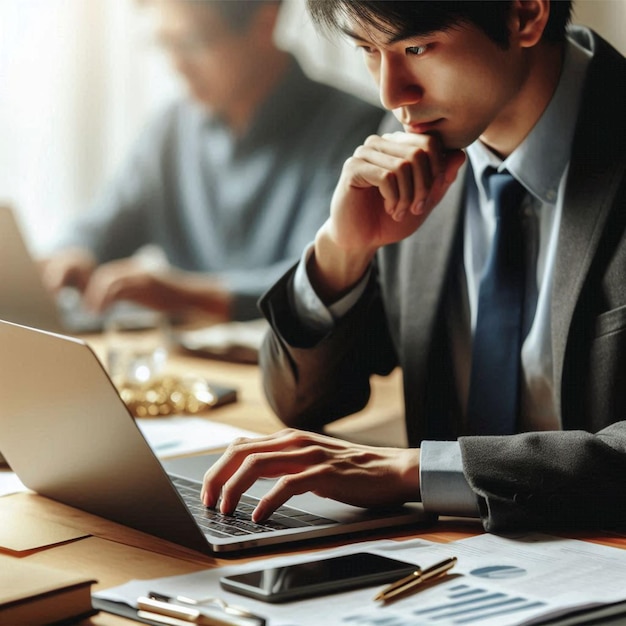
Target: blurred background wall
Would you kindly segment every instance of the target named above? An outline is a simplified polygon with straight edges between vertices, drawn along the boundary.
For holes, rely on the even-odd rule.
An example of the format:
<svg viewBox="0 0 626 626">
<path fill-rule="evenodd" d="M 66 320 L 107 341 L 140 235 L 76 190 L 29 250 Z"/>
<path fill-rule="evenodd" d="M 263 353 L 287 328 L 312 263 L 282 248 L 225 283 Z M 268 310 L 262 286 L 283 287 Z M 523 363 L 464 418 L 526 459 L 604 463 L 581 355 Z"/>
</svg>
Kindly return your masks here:
<svg viewBox="0 0 626 626">
<path fill-rule="evenodd" d="M 112 176 L 146 120 L 182 89 L 162 53 L 152 44 L 146 13 L 135 0 L 0 0 L 0 199 L 17 207 L 31 247 L 36 251 L 44 250 L 65 218 L 86 208 L 99 187 Z M 377 102 L 377 97 L 357 51 L 345 42 L 326 39 L 316 34 L 306 14 L 303 0 L 285 0 L 277 36 L 280 45 L 294 52 L 311 75 Z M 576 0 L 574 22 L 592 26 L 622 52 L 626 53 L 626 0 Z"/>
</svg>

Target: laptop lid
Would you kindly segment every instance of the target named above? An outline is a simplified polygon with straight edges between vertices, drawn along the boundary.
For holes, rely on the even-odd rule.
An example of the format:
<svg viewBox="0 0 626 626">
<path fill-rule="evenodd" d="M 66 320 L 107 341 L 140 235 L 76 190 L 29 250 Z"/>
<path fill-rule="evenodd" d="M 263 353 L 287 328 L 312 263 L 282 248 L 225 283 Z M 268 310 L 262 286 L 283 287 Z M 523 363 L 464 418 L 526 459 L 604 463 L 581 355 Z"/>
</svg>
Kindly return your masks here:
<svg viewBox="0 0 626 626">
<path fill-rule="evenodd" d="M 71 287 L 64 287 L 55 298 L 44 286 L 37 263 L 30 253 L 14 211 L 8 205 L 0 205 L 0 319 L 55 332 L 65 332 L 80 334 L 98 332 L 104 328 L 106 315 L 87 310 L 82 303 L 82 293 Z M 149 309 L 130 302 L 120 302 L 116 305 L 119 310 L 140 315 L 151 313 Z"/>
<path fill-rule="evenodd" d="M 43 285 L 38 267 L 30 255 L 14 213 L 10 207 L 0 205 L 0 318 L 18 323 L 54 331 L 61 331 L 62 327 L 56 304 Z"/>
<path fill-rule="evenodd" d="M 308 512 L 335 521 L 321 526 L 283 529 L 259 534 L 223 538 L 203 533 L 174 487 L 164 468 L 146 442 L 94 352 L 81 340 L 0 321 L 0 377 L 3 387 L 3 400 L 0 404 L 0 447 L 12 469 L 28 487 L 45 496 L 202 552 L 239 551 L 262 546 L 433 520 L 417 504 L 383 512 L 368 511 L 308 494 L 292 498 L 288 503 Z M 168 464 L 172 474 L 200 481 L 208 465 L 206 459 L 181 460 L 180 464 Z M 253 496 L 260 497 L 272 486 L 273 481 L 260 480 L 251 491 Z"/>
</svg>

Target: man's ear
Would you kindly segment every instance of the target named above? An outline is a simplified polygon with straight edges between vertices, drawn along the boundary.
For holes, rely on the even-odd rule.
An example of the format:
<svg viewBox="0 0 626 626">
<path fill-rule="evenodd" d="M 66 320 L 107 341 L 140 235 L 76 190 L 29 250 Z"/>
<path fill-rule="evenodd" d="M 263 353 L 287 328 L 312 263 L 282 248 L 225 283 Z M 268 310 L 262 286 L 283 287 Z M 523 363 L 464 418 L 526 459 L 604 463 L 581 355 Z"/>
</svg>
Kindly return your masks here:
<svg viewBox="0 0 626 626">
<path fill-rule="evenodd" d="M 547 24 L 550 12 L 550 0 L 515 0 L 512 4 L 511 25 L 511 39 L 517 41 L 521 47 L 532 47 L 538 44 L 542 37 Z"/>
</svg>

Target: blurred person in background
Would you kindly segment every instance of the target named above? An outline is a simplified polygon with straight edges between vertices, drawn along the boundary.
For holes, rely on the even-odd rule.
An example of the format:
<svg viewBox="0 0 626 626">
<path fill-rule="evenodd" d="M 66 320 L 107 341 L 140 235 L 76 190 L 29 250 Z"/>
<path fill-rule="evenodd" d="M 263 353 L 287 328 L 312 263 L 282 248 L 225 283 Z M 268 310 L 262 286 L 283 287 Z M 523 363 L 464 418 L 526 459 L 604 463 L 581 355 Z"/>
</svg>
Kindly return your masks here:
<svg viewBox="0 0 626 626">
<path fill-rule="evenodd" d="M 291 54 L 276 47 L 273 36 L 280 8 L 280 1 L 212 0 L 155 0 L 147 3 L 157 14 L 156 36 L 188 88 L 188 94 L 169 106 L 147 126 L 120 172 L 103 190 L 92 207 L 66 228 L 49 256 L 42 260 L 43 281 L 53 293 L 68 285 L 81 290 L 86 307 L 101 313 L 116 301 L 125 300 L 177 315 L 199 311 L 224 320 L 243 320 L 259 317 L 255 301 L 296 259 L 328 215 L 328 206 L 343 162 L 366 136 L 376 131 L 384 111 L 353 96 L 307 78 Z M 165 263 L 147 263 L 139 251 L 152 244 L 164 252 Z"/>
</svg>

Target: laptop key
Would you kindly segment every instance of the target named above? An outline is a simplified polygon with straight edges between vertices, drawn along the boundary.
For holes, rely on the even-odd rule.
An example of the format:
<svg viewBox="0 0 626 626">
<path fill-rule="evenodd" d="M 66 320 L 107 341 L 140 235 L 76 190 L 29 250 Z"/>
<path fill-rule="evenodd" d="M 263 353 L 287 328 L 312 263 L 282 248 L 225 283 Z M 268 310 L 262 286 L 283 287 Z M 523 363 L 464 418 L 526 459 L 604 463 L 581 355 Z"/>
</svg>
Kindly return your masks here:
<svg viewBox="0 0 626 626">
<path fill-rule="evenodd" d="M 218 531 L 216 529 L 209 527 L 204 527 L 202 524 L 198 524 L 205 534 L 208 534 L 218 538 L 228 538 L 232 536 L 232 535 Z"/>
<path fill-rule="evenodd" d="M 206 507 L 200 503 L 199 494 L 199 485 L 190 481 L 176 477 L 173 481 L 188 507 L 203 529 L 209 532 L 224 533 L 228 536 L 269 532 L 269 531 L 328 524 L 333 521 L 285 505 L 281 506 L 268 520 L 258 523 L 252 521 L 251 516 L 259 500 L 245 494 L 241 498 L 236 510 L 230 515 L 225 515 L 219 511 L 219 502 L 214 509 Z"/>
<path fill-rule="evenodd" d="M 274 530 L 281 530 L 287 528 L 296 528 L 309 526 L 309 525 L 296 519 L 292 519 L 282 516 L 278 517 L 272 517 L 262 523 L 268 527 Z"/>
</svg>

